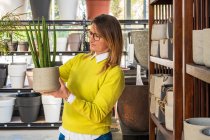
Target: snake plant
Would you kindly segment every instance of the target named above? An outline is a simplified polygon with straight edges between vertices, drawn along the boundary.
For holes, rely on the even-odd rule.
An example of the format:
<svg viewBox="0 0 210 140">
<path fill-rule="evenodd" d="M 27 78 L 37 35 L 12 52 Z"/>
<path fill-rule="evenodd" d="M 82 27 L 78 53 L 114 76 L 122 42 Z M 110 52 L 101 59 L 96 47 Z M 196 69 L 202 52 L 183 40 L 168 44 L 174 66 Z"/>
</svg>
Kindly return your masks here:
<svg viewBox="0 0 210 140">
<path fill-rule="evenodd" d="M 56 37 L 55 24 L 53 24 L 53 56 L 51 60 L 50 49 L 49 37 L 48 32 L 49 32 L 48 28 L 49 28 L 43 16 L 42 18 L 42 24 L 38 19 L 38 24 L 35 24 L 33 21 L 33 25 L 29 24 L 29 28 L 25 27 L 26 29 L 26 33 L 30 48 L 33 61 L 36 68 L 51 67 L 52 67 L 55 65 L 56 49 Z M 34 44 L 37 44 L 37 48 L 36 49 L 36 45 Z M 35 38 L 36 38 L 36 42 L 35 42 Z"/>
</svg>

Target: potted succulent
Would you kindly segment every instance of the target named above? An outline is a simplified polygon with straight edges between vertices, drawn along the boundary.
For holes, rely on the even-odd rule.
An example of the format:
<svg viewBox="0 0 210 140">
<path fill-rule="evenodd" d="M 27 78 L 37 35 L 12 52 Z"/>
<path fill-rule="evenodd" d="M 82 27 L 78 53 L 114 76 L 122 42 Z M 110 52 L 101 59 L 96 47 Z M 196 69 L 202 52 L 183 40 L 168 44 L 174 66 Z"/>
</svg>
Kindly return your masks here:
<svg viewBox="0 0 210 140">
<path fill-rule="evenodd" d="M 49 92 L 57 90 L 60 86 L 59 79 L 59 71 L 58 67 L 55 67 L 56 47 L 56 37 L 55 24 L 53 27 L 53 45 L 54 43 L 53 50 L 53 56 L 51 60 L 50 49 L 50 47 L 48 31 L 48 25 L 47 25 L 44 17 L 42 17 L 42 24 L 40 24 L 39 19 L 37 26 L 33 21 L 33 25 L 29 24 L 29 25 L 28 29 L 26 26 L 26 33 L 29 44 L 30 52 L 31 50 L 32 57 L 35 67 L 34 69 L 33 67 L 33 89 L 38 92 Z M 36 38 L 36 44 L 35 41 L 35 36 Z M 36 45 L 37 43 L 37 49 L 36 47 L 35 43 Z"/>
</svg>

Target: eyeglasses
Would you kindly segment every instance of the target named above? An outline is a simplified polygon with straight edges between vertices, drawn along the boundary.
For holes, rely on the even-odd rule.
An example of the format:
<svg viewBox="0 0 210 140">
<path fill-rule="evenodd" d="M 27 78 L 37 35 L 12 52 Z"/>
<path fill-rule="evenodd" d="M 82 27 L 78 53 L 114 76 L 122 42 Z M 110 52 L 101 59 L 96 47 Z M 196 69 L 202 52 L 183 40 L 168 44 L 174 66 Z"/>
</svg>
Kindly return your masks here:
<svg viewBox="0 0 210 140">
<path fill-rule="evenodd" d="M 88 31 L 88 35 L 89 37 L 92 36 L 95 41 L 99 41 L 102 36 L 99 35 L 90 31 Z"/>
</svg>

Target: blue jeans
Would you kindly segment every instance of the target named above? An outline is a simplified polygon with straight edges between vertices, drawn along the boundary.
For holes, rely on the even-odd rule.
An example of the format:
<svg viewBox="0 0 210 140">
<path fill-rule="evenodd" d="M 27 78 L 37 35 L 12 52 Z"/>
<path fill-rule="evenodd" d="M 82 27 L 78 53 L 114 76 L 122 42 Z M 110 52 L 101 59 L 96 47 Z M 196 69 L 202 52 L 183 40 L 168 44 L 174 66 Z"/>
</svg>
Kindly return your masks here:
<svg viewBox="0 0 210 140">
<path fill-rule="evenodd" d="M 111 132 L 109 132 L 107 133 L 102 135 L 96 139 L 94 140 L 112 140 L 112 136 Z M 61 133 L 60 132 L 59 139 L 60 140 L 65 140 L 65 136 Z"/>
</svg>

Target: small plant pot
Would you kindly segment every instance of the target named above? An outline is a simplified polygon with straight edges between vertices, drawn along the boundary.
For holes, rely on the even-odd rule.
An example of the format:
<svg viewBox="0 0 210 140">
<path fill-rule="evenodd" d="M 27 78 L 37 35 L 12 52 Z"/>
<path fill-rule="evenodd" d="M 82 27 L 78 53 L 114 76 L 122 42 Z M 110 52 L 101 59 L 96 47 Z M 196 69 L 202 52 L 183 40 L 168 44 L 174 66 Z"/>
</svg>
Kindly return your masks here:
<svg viewBox="0 0 210 140">
<path fill-rule="evenodd" d="M 5 85 L 5 81 L 7 77 L 6 73 L 6 69 L 4 69 L 0 68 L 0 88 L 1 88 Z"/>
<path fill-rule="evenodd" d="M 44 108 L 45 120 L 47 122 L 58 122 L 60 117 L 61 106 L 62 100 L 61 98 L 56 98 L 52 96 L 50 96 L 42 95 L 42 103 Z"/>
<path fill-rule="evenodd" d="M 46 68 L 34 68 L 33 71 L 33 90 L 37 92 L 50 92 L 58 90 L 60 88 L 59 77 L 59 68 L 57 67 L 48 67 Z"/>
<path fill-rule="evenodd" d="M 108 14 L 110 9 L 110 0 L 86 0 L 87 12 L 87 18 L 89 19 L 93 19 L 97 16 L 103 14 Z"/>
<path fill-rule="evenodd" d="M 15 100 L 15 98 L 13 97 L 0 97 L 0 115 L 1 113 L 0 118 L 0 123 L 6 123 L 10 122 L 12 117 L 13 111 Z"/>
<path fill-rule="evenodd" d="M 0 78 L 3 78 L 1 80 L 5 81 L 3 82 L 4 84 L 2 85 L 6 85 L 7 81 L 8 71 L 8 64 L 1 63 L 0 66 L 1 71 L 2 70 L 0 73 Z M 2 71 L 4 71 L 5 68 L 6 70 L 6 74 Z M 4 79 L 4 77 L 5 77 L 5 78 Z"/>
<path fill-rule="evenodd" d="M 27 52 L 29 47 L 29 46 L 28 42 L 19 42 L 18 45 L 18 51 L 23 52 Z"/>
<path fill-rule="evenodd" d="M 25 93 L 23 94 L 18 94 L 16 97 L 16 105 L 18 108 L 20 116 L 20 118 L 22 122 L 26 122 L 27 123 L 36 121 L 38 116 L 41 104 L 41 95 L 38 93 Z"/>
<path fill-rule="evenodd" d="M 17 41 L 12 41 L 14 42 L 9 42 L 7 43 L 9 51 L 12 52 L 17 51 L 18 43 Z"/>
<path fill-rule="evenodd" d="M 210 127 L 210 118 L 191 118 L 184 121 L 184 139 L 187 140 L 209 140 L 209 136 L 204 135 L 202 132 L 203 129 Z"/>
<path fill-rule="evenodd" d="M 81 43 L 81 34 L 79 33 L 71 33 L 73 34 L 69 34 L 68 39 L 67 47 L 69 51 L 79 51 Z"/>
<path fill-rule="evenodd" d="M 23 88 L 25 79 L 26 67 L 26 63 L 11 63 L 8 67 L 8 74 L 9 74 L 12 87 L 13 88 Z"/>
<path fill-rule="evenodd" d="M 67 38 L 63 38 L 65 37 L 61 38 L 57 38 L 57 51 L 62 51 L 60 52 L 65 51 L 66 51 L 67 42 Z"/>
</svg>

